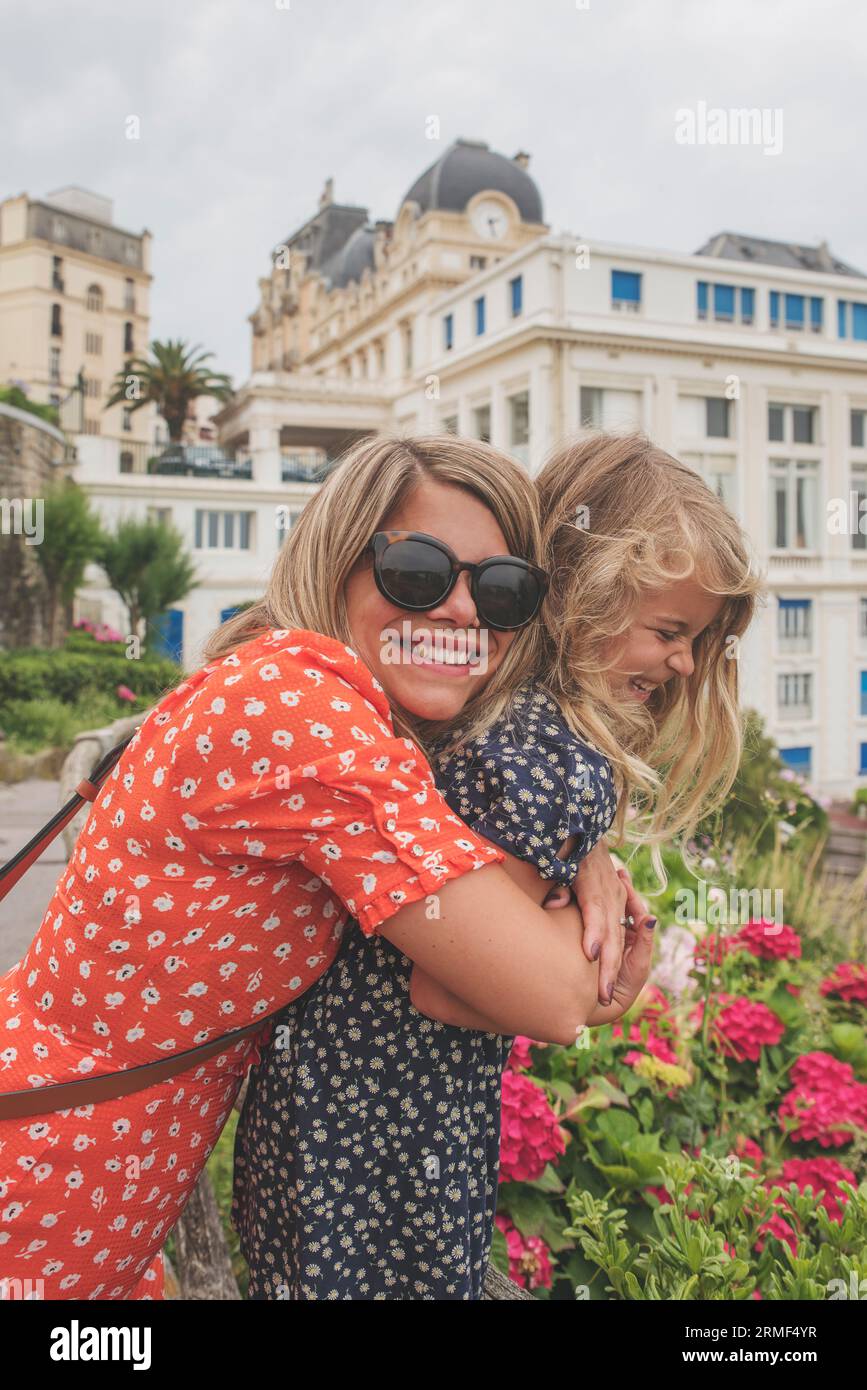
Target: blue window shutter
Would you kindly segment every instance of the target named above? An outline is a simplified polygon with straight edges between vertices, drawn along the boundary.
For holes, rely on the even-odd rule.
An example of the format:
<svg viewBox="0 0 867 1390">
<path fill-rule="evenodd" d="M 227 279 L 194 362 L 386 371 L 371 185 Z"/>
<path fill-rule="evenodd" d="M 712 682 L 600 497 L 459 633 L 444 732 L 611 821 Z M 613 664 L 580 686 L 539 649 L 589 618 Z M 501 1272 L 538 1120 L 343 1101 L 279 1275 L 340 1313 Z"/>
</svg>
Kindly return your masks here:
<svg viewBox="0 0 867 1390">
<path fill-rule="evenodd" d="M 641 274 L 637 273 L 612 270 L 612 299 L 637 303 L 641 302 Z"/>
<path fill-rule="evenodd" d="M 476 336 L 484 335 L 485 329 L 485 301 L 484 297 L 480 297 L 475 302 L 475 314 Z"/>
<path fill-rule="evenodd" d="M 703 319 L 707 317 L 708 309 L 708 282 L 697 282 L 697 313 L 699 318 Z"/>
<path fill-rule="evenodd" d="M 787 767 L 800 774 L 809 776 L 812 764 L 812 746 L 799 746 L 779 749 L 780 758 Z"/>
<path fill-rule="evenodd" d="M 823 300 L 814 296 L 810 301 L 810 309 L 811 325 L 817 330 L 821 329 L 823 321 Z"/>
<path fill-rule="evenodd" d="M 714 288 L 714 316 L 718 319 L 733 320 L 735 308 L 735 289 L 731 286 L 716 284 Z"/>
<path fill-rule="evenodd" d="M 510 282 L 511 292 L 511 312 L 513 317 L 521 316 L 523 305 L 523 284 L 522 277 L 518 276 Z"/>
<path fill-rule="evenodd" d="M 804 327 L 804 297 L 800 295 L 785 294 L 785 318 L 787 327 Z"/>
<path fill-rule="evenodd" d="M 789 609 L 805 609 L 809 608 L 811 604 L 811 600 L 807 599 L 792 599 L 778 598 L 780 608 Z"/>
<path fill-rule="evenodd" d="M 863 304 L 853 303 L 851 307 L 852 313 L 852 337 L 857 340 L 863 341 L 867 340 L 867 304 Z"/>
<path fill-rule="evenodd" d="M 444 347 L 446 351 L 451 350 L 453 343 L 453 316 L 450 314 L 445 316 L 443 320 L 444 338 Z"/>
<path fill-rule="evenodd" d="M 860 747 L 859 776 L 867 774 L 867 743 L 861 742 Z"/>
<path fill-rule="evenodd" d="M 771 291 L 769 296 L 770 312 L 770 323 L 771 327 L 777 327 L 779 323 L 779 305 L 780 295 L 778 291 Z"/>
<path fill-rule="evenodd" d="M 844 338 L 847 336 L 846 332 L 847 302 L 842 300 L 838 300 L 838 338 Z"/>
<path fill-rule="evenodd" d="M 860 672 L 860 713 L 862 717 L 867 716 L 867 671 Z"/>
<path fill-rule="evenodd" d="M 752 322 L 754 315 L 754 305 L 755 293 L 752 288 L 745 287 L 740 290 L 741 296 L 741 318 L 744 323 Z"/>
</svg>

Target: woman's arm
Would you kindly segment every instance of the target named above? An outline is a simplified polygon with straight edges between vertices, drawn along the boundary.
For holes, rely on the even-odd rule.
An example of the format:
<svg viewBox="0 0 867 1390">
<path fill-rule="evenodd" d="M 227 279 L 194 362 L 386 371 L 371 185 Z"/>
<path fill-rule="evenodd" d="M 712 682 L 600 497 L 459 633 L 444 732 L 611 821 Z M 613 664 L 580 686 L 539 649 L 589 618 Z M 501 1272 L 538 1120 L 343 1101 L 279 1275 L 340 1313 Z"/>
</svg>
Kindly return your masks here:
<svg viewBox="0 0 867 1390">
<path fill-rule="evenodd" d="M 503 1032 L 498 1023 L 487 1014 L 481 1014 L 418 965 L 413 964 L 410 981 L 410 998 L 413 1005 L 419 1012 L 429 1017 L 452 1026 L 488 1032 Z M 502 867 L 535 904 L 542 904 L 551 887 L 550 880 L 543 879 L 531 864 L 508 853 Z M 567 898 L 570 890 L 564 889 Z"/>
<path fill-rule="evenodd" d="M 587 1025 L 597 1002 L 597 964 L 588 962 L 580 950 L 578 917 L 574 910 L 549 913 L 531 901 L 500 865 L 490 865 L 444 884 L 438 896 L 439 917 L 431 919 L 425 900 L 408 903 L 378 928 L 397 948 L 504 1034 L 523 1034 L 541 1041 L 571 1044 L 581 1027 Z M 532 866 L 523 865 L 532 874 Z"/>
</svg>

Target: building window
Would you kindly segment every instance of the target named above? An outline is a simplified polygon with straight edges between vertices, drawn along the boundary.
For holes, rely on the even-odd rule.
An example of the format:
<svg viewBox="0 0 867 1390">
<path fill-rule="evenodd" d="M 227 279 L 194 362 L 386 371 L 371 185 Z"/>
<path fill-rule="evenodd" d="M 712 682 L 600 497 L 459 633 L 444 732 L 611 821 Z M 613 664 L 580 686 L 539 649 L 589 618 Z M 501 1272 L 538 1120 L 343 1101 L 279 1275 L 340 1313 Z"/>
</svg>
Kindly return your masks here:
<svg viewBox="0 0 867 1390">
<path fill-rule="evenodd" d="M 816 407 L 806 406 L 770 404 L 768 408 L 768 439 L 773 442 L 787 442 L 797 444 L 812 444 L 817 441 L 818 427 L 818 411 Z"/>
<path fill-rule="evenodd" d="M 528 390 L 507 398 L 508 402 L 510 426 L 510 447 L 513 454 L 524 466 L 528 466 L 529 458 L 530 420 L 529 415 L 530 399 Z"/>
<path fill-rule="evenodd" d="M 454 415 L 442 418 L 442 429 L 445 434 L 458 435 L 458 415 Z"/>
<path fill-rule="evenodd" d="M 134 346 L 134 335 L 132 322 L 127 321 L 124 325 L 124 344 L 123 349 L 124 353 L 132 353 L 135 351 Z"/>
<path fill-rule="evenodd" d="M 781 654 L 803 653 L 812 651 L 813 639 L 813 604 L 811 599 L 789 599 L 779 598 L 778 603 L 777 621 L 778 647 Z"/>
<path fill-rule="evenodd" d="M 62 312 L 60 303 L 51 305 L 51 336 L 62 337 Z"/>
<path fill-rule="evenodd" d="M 491 404 L 486 404 L 473 409 L 473 436 L 483 442 L 489 443 L 491 439 Z"/>
<path fill-rule="evenodd" d="M 411 371 L 413 367 L 413 335 L 411 323 L 405 322 L 401 327 L 403 364 L 405 372 Z"/>
<path fill-rule="evenodd" d="M 253 513 L 248 511 L 222 511 L 195 509 L 195 549 L 230 549 L 249 550 L 251 546 L 251 524 Z"/>
<path fill-rule="evenodd" d="M 821 332 L 823 324 L 823 301 L 821 297 L 814 297 L 770 291 L 769 296 L 769 308 L 770 326 L 775 329 L 781 325 L 781 318 L 786 330 L 803 331 L 807 323 L 807 314 L 809 310 L 809 326 L 811 331 Z"/>
<path fill-rule="evenodd" d="M 103 294 L 100 286 L 93 284 L 88 287 L 86 295 L 86 309 L 90 312 L 102 312 L 103 308 Z"/>
<path fill-rule="evenodd" d="M 474 300 L 474 314 L 475 332 L 476 336 L 480 336 L 485 333 L 486 319 L 485 297 L 482 296 Z"/>
<path fill-rule="evenodd" d="M 867 464 L 857 463 L 851 466 L 850 488 L 851 494 L 850 501 L 854 509 L 854 531 L 851 535 L 852 549 L 860 552 L 867 551 L 867 529 L 862 530 L 862 526 L 867 527 Z"/>
<path fill-rule="evenodd" d="M 509 282 L 511 313 L 512 318 L 521 316 L 523 309 L 523 276 L 517 276 Z"/>
<path fill-rule="evenodd" d="M 59 384 L 61 380 L 60 371 L 60 348 L 56 347 L 50 347 L 49 352 L 49 379 L 52 384 Z"/>
<path fill-rule="evenodd" d="M 858 775 L 867 775 L 867 742 L 862 742 L 860 745 L 859 756 L 859 764 Z"/>
<path fill-rule="evenodd" d="M 85 334 L 85 350 L 88 355 L 102 355 L 102 335 L 89 332 Z"/>
<path fill-rule="evenodd" d="M 444 351 L 452 351 L 454 340 L 454 323 L 452 314 L 447 314 L 443 320 L 443 329 Z"/>
<path fill-rule="evenodd" d="M 470 269 L 479 271 L 485 269 L 487 265 L 487 259 L 485 256 L 475 255 L 470 255 Z"/>
<path fill-rule="evenodd" d="M 172 515 L 171 508 L 166 507 L 148 506 L 146 510 L 147 519 L 158 523 L 164 526 L 170 526 L 172 519 Z"/>
<path fill-rule="evenodd" d="M 812 673 L 780 673 L 777 680 L 779 715 L 781 719 L 812 719 L 813 698 Z"/>
<path fill-rule="evenodd" d="M 85 418 L 84 423 L 84 432 L 88 435 L 99 435 L 101 432 L 101 425 L 98 419 Z"/>
<path fill-rule="evenodd" d="M 850 443 L 852 448 L 863 448 L 867 442 L 867 429 L 864 428 L 867 421 L 867 411 L 853 409 L 850 413 Z"/>
<path fill-rule="evenodd" d="M 713 319 L 718 322 L 739 322 L 748 326 L 753 322 L 755 293 L 754 288 L 698 281 L 697 286 L 697 317 L 701 320 Z"/>
<path fill-rule="evenodd" d="M 121 474 L 133 473 L 133 454 L 130 450 L 125 450 L 120 452 L 120 466 L 119 470 Z"/>
<path fill-rule="evenodd" d="M 124 305 L 124 309 L 129 312 L 135 312 L 135 287 L 133 278 L 127 277 L 125 280 Z"/>
<path fill-rule="evenodd" d="M 785 766 L 796 773 L 801 778 L 808 780 L 812 777 L 812 746 L 798 746 L 794 747 L 779 748 L 780 757 Z"/>
<path fill-rule="evenodd" d="M 278 549 L 281 549 L 286 536 L 293 528 L 301 514 L 301 508 L 292 508 L 280 503 L 276 509 L 275 520 L 276 518 L 277 540 Z"/>
<path fill-rule="evenodd" d="M 815 550 L 817 539 L 818 466 L 816 462 L 797 460 L 773 460 L 770 465 L 771 479 L 771 526 L 770 545 L 773 550 Z"/>
<path fill-rule="evenodd" d="M 867 341 L 867 304 L 839 300 L 838 305 L 838 334 L 839 338 Z"/>
<path fill-rule="evenodd" d="M 52 240 L 63 242 L 67 239 L 66 226 L 64 220 L 58 216 L 54 216 L 52 220 Z"/>
<path fill-rule="evenodd" d="M 64 293 L 64 282 L 62 276 L 62 257 L 55 255 L 52 259 L 52 288 L 60 293 Z"/>
<path fill-rule="evenodd" d="M 706 416 L 706 433 L 709 438 L 731 438 L 731 402 L 725 398 L 705 398 Z"/>
<path fill-rule="evenodd" d="M 701 476 L 707 485 L 724 504 L 733 512 L 736 508 L 736 487 L 737 483 L 736 458 L 730 454 L 696 453 L 683 451 L 679 453 L 680 460 Z"/>
<path fill-rule="evenodd" d="M 98 399 L 101 395 L 101 383 L 98 379 L 90 377 L 86 377 L 84 383 L 84 396 L 94 399 Z"/>
<path fill-rule="evenodd" d="M 637 312 L 641 304 L 642 277 L 641 273 L 627 272 L 616 270 L 611 271 L 611 289 L 612 307 L 621 310 L 625 309 Z"/>
<path fill-rule="evenodd" d="M 122 428 L 123 432 L 132 432 L 133 425 L 132 422 L 132 410 L 125 406 L 122 411 Z"/>
<path fill-rule="evenodd" d="M 581 387 L 579 410 L 581 428 L 597 429 L 640 428 L 642 423 L 642 396 L 640 392 Z"/>
<path fill-rule="evenodd" d="M 867 670 L 860 671 L 860 703 L 859 707 L 860 717 L 867 718 Z"/>
<path fill-rule="evenodd" d="M 867 641 L 867 597 L 861 597 L 859 601 L 859 636 L 862 641 Z"/>
</svg>

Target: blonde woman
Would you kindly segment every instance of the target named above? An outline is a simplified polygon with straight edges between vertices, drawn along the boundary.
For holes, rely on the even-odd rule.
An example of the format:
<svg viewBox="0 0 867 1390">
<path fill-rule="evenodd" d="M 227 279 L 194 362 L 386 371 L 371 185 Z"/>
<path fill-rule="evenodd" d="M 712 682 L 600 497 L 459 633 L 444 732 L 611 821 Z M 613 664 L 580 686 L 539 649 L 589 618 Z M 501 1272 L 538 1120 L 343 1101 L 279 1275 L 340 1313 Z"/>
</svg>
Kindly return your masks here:
<svg viewBox="0 0 867 1390">
<path fill-rule="evenodd" d="M 45 1298 L 119 1299 L 161 1296 L 159 1254 L 228 1116 L 266 1018 L 311 988 L 334 960 L 349 915 L 374 942 L 381 935 L 500 1029 L 567 1043 L 580 1028 L 619 1016 L 622 1007 L 599 1005 L 600 990 L 634 994 L 648 968 L 649 948 L 637 953 L 628 981 L 621 965 L 623 897 L 614 902 L 613 922 L 594 927 L 598 964 L 573 912 L 546 913 L 504 872 L 504 852 L 463 824 L 437 790 L 422 751 L 408 736 L 411 721 L 450 721 L 466 707 L 483 720 L 483 701 L 496 712 L 538 648 L 537 615 L 545 589 L 534 493 L 522 470 L 491 448 L 448 440 L 368 442 L 359 446 L 310 503 L 275 567 L 266 599 L 223 627 L 205 665 L 165 696 L 148 716 L 100 791 L 32 945 L 20 963 L 0 980 L 0 1052 L 0 1276 L 33 1276 Z M 485 674 L 462 651 L 471 633 L 487 632 Z M 424 626 L 439 633 L 443 649 L 416 650 L 415 633 Z M 421 550 L 392 547 L 421 532 Z M 384 633 L 398 627 L 398 659 Z"/>
</svg>

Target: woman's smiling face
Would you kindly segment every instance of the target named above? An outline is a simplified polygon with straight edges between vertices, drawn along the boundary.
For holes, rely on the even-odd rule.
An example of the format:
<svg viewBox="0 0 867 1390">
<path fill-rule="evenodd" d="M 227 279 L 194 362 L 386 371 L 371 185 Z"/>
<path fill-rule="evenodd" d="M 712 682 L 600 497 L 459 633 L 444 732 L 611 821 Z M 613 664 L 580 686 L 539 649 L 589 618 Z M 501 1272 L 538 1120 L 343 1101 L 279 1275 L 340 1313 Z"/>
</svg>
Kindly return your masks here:
<svg viewBox="0 0 867 1390">
<path fill-rule="evenodd" d="M 382 686 L 388 699 L 418 718 L 433 721 L 453 719 L 497 670 L 516 634 L 481 627 L 470 589 L 470 575 L 463 571 L 449 594 L 438 606 L 426 612 L 409 612 L 391 603 L 377 589 L 370 555 L 358 561 L 345 585 L 345 599 L 353 647 Z M 425 480 L 385 520 L 380 529 L 418 531 L 443 541 L 461 560 L 475 563 L 510 550 L 492 511 L 470 492 L 455 486 Z M 455 650 L 483 656 L 477 666 L 445 659 Z"/>
</svg>

